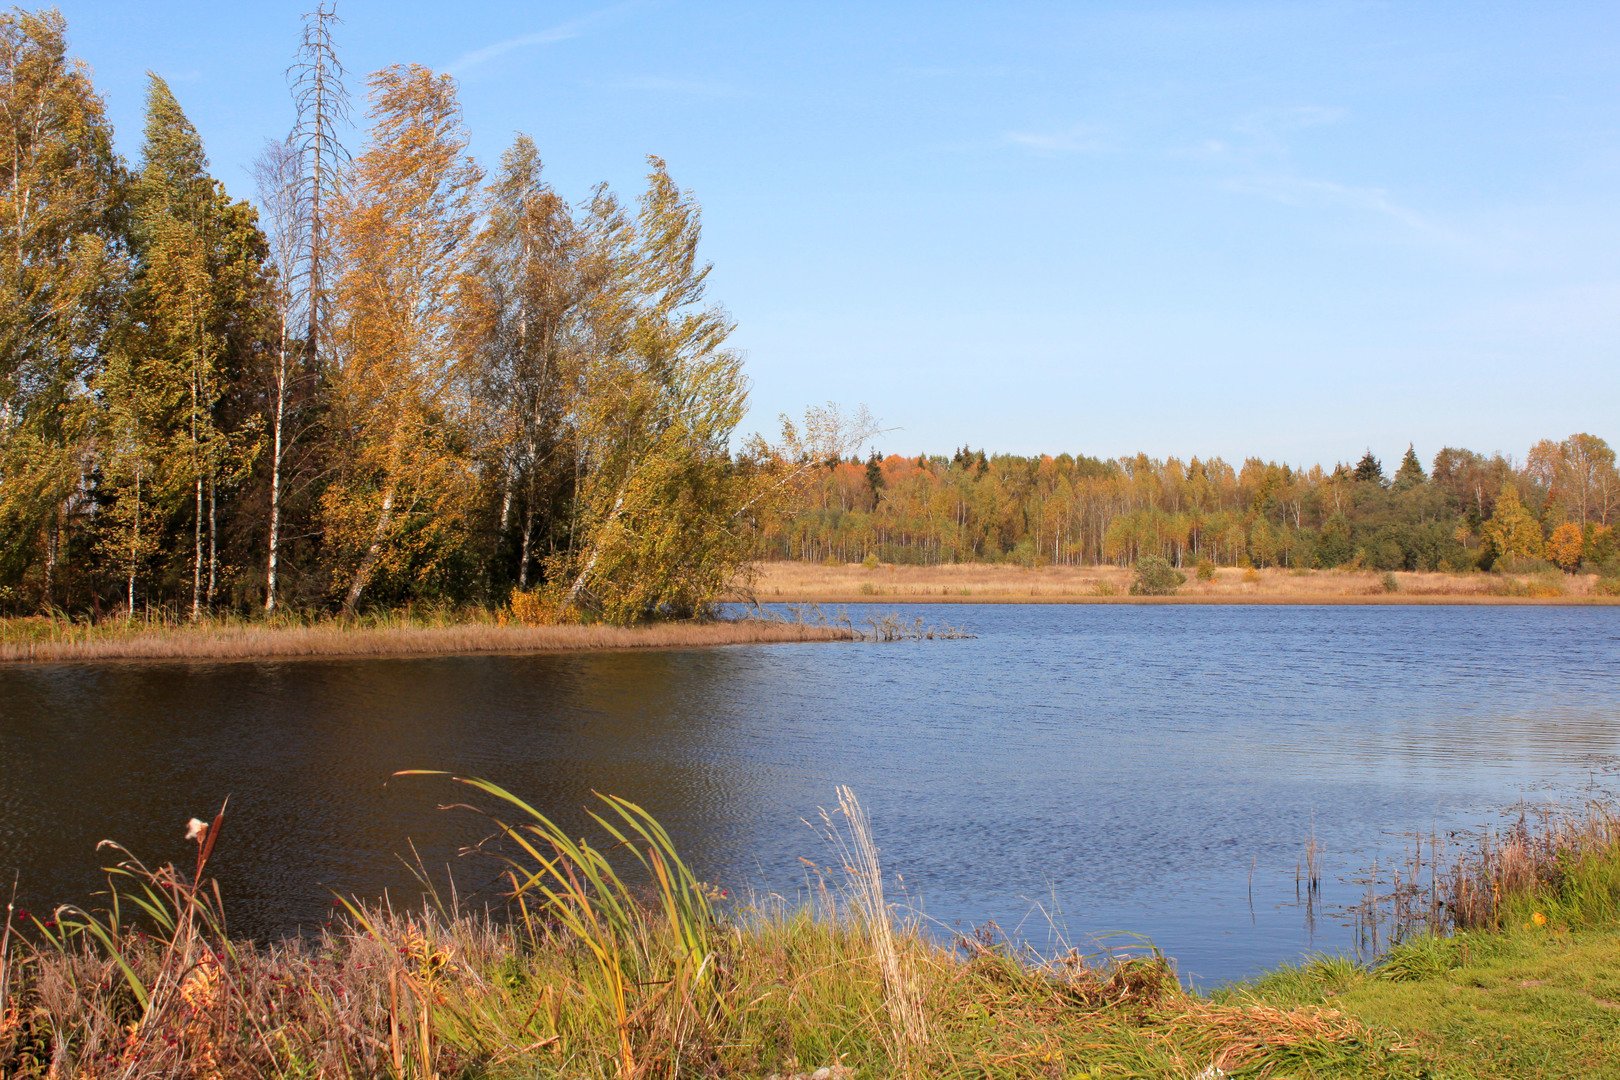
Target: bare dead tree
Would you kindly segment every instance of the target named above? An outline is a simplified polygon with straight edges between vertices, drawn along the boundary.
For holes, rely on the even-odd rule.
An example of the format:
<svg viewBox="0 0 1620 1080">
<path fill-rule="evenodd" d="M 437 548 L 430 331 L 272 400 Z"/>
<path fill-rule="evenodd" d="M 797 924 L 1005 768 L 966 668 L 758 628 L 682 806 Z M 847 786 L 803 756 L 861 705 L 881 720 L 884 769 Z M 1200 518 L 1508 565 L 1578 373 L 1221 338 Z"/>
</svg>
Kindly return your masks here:
<svg viewBox="0 0 1620 1080">
<path fill-rule="evenodd" d="M 303 33 L 296 59 L 288 71 L 297 115 L 288 143 L 297 160 L 296 205 L 299 218 L 300 255 L 294 279 L 299 281 L 304 295 L 305 347 L 311 369 L 318 374 L 329 351 L 325 330 L 328 320 L 328 291 L 326 286 L 332 255 L 330 209 L 350 159 L 340 137 L 350 121 L 350 99 L 344 83 L 345 72 L 332 37 L 333 26 L 339 22 L 334 3 L 320 0 L 313 12 L 305 14 Z"/>
</svg>

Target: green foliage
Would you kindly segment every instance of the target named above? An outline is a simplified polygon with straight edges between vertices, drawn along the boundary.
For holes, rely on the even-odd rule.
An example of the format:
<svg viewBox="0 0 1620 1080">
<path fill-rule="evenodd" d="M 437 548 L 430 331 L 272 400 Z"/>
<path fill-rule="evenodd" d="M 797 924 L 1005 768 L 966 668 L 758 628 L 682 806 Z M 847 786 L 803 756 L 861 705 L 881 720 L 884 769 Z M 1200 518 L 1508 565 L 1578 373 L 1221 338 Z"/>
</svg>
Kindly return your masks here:
<svg viewBox="0 0 1620 1080">
<path fill-rule="evenodd" d="M 1145 555 L 1137 561 L 1134 579 L 1130 588 L 1131 595 L 1148 596 L 1172 596 L 1186 580 L 1186 576 L 1177 570 L 1163 557 L 1155 555 Z"/>
<path fill-rule="evenodd" d="M 1412 445 L 1409 444 L 1392 483 L 1392 489 L 1397 492 L 1409 491 L 1426 483 L 1428 479 Z"/>
<path fill-rule="evenodd" d="M 1198 581 L 1207 583 L 1213 581 L 1216 576 L 1216 569 L 1213 561 L 1207 558 L 1199 558 L 1196 563 L 1195 574 Z"/>
<path fill-rule="evenodd" d="M 1360 483 L 1383 484 L 1384 478 L 1381 462 L 1373 454 L 1369 447 L 1358 462 L 1353 471 L 1352 475 L 1354 480 Z"/>
<path fill-rule="evenodd" d="M 46 609 L 69 597 L 83 603 L 88 567 L 80 567 L 95 509 L 85 493 L 91 487 L 95 445 L 94 402 L 88 391 L 125 283 L 125 264 L 121 253 L 124 176 L 112 145 L 112 132 L 86 70 L 66 57 L 66 23 L 57 11 L 30 12 L 14 9 L 0 15 L 0 241 L 0 593 Z"/>
<path fill-rule="evenodd" d="M 1542 559 L 1545 546 L 1541 525 L 1520 500 L 1517 490 L 1513 485 L 1505 483 L 1497 499 L 1494 512 L 1482 530 L 1500 559 Z"/>
</svg>

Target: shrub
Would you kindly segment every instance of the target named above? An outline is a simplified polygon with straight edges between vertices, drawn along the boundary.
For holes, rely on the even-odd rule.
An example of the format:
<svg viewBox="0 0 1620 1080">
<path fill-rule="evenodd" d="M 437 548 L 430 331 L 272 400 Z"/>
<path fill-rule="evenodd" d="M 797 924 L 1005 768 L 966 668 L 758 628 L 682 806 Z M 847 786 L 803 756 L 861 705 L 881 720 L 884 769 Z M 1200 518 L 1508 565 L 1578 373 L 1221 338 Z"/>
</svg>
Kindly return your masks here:
<svg viewBox="0 0 1620 1080">
<path fill-rule="evenodd" d="M 1546 547 L 1546 553 L 1549 560 L 1567 573 L 1574 573 L 1582 562 L 1584 540 L 1581 526 L 1572 522 L 1567 522 L 1555 528 L 1548 540 Z"/>
<path fill-rule="evenodd" d="M 1615 596 L 1620 596 L 1620 576 L 1612 576 L 1599 579 L 1594 585 L 1594 590 L 1598 595 Z"/>
<path fill-rule="evenodd" d="M 1534 575 L 1527 583 L 1527 595 L 1532 598 L 1555 598 L 1565 595 L 1565 575 L 1559 570 L 1545 570 Z"/>
<path fill-rule="evenodd" d="M 1381 577 L 1380 582 L 1384 592 L 1389 593 L 1393 593 L 1398 591 L 1400 586 L 1398 580 L 1393 572 L 1385 572 Z"/>
<path fill-rule="evenodd" d="M 1200 558 L 1196 564 L 1195 574 L 1198 581 L 1207 583 L 1213 581 L 1216 575 L 1214 563 L 1209 558 Z"/>
<path fill-rule="evenodd" d="M 542 589 L 526 590 L 514 590 L 510 597 L 508 610 L 510 621 L 529 626 L 550 626 L 573 620 L 566 617 L 565 604 L 551 591 Z"/>
<path fill-rule="evenodd" d="M 1492 565 L 1493 572 L 1505 574 L 1537 574 L 1549 572 L 1556 572 L 1558 568 L 1543 558 L 1518 555 L 1498 557 Z"/>
<path fill-rule="evenodd" d="M 1243 582 L 1248 585 L 1259 585 L 1261 578 L 1259 571 L 1251 566 L 1245 569 L 1242 576 Z"/>
<path fill-rule="evenodd" d="M 868 570 L 876 570 L 880 564 L 876 553 L 868 553 L 862 560 L 861 565 Z"/>
<path fill-rule="evenodd" d="M 1160 596 L 1173 595 L 1187 577 L 1178 571 L 1162 556 L 1146 555 L 1137 560 L 1135 579 L 1130 588 L 1131 595 L 1148 596 Z"/>
</svg>

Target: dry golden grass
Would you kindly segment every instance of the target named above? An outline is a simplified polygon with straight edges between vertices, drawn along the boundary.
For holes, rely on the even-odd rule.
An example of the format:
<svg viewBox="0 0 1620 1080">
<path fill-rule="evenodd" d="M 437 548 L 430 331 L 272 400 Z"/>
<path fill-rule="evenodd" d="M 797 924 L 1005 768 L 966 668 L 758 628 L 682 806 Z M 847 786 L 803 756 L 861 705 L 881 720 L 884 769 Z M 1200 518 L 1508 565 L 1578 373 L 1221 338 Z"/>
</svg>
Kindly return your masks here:
<svg viewBox="0 0 1620 1080">
<path fill-rule="evenodd" d="M 58 633 L 18 620 L 9 626 L 0 624 L 0 662 L 69 662 L 115 660 L 242 660 L 393 657 L 702 647 L 723 645 L 851 640 L 855 635 L 845 628 L 756 620 L 653 624 L 628 628 L 597 625 L 522 626 L 481 623 L 423 626 L 360 626 L 337 623 L 308 626 L 272 626 L 245 624 L 143 627 L 124 632 L 64 625 Z"/>
<path fill-rule="evenodd" d="M 1392 604 L 1617 603 L 1620 599 L 1595 592 L 1596 575 L 1559 575 L 1556 581 L 1535 576 L 1400 571 L 1393 575 L 1397 590 L 1386 591 L 1381 571 L 1310 570 L 1312 571 L 1217 569 L 1213 581 L 1199 582 L 1189 567 L 1184 570 L 1189 580 L 1172 597 L 1135 597 L 1128 594 L 1135 571 L 1127 567 L 1027 567 L 999 564 L 962 564 L 933 566 L 837 564 L 831 565 L 796 562 L 760 563 L 753 593 L 760 602 L 858 603 L 887 600 L 911 603 L 1153 603 Z"/>
</svg>

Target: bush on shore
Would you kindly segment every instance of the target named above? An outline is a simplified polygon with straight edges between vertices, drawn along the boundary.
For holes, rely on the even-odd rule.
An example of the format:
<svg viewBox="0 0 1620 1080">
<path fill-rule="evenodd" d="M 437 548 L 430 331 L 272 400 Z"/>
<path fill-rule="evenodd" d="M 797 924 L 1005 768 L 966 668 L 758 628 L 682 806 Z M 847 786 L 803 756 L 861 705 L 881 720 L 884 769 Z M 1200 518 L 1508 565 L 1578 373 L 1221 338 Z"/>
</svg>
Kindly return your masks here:
<svg viewBox="0 0 1620 1080">
<path fill-rule="evenodd" d="M 1186 576 L 1171 565 L 1167 559 L 1157 555 L 1144 555 L 1137 561 L 1135 577 L 1130 588 L 1131 595 L 1142 596 L 1165 596 L 1174 595 L 1179 587 L 1186 582 Z"/>
</svg>

